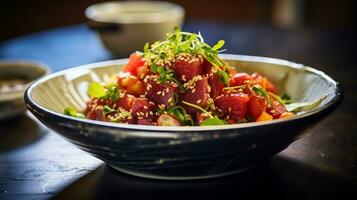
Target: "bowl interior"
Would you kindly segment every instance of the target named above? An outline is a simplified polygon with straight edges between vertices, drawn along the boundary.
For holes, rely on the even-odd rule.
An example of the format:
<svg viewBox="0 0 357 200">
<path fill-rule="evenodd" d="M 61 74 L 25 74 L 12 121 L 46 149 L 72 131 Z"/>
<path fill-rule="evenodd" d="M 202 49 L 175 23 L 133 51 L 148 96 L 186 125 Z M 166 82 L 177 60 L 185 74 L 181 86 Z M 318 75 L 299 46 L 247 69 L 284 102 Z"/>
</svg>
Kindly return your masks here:
<svg viewBox="0 0 357 200">
<path fill-rule="evenodd" d="M 88 7 L 85 13 L 88 18 L 94 20 L 102 22 L 119 23 L 144 23 L 157 22 L 171 20 L 175 19 L 183 15 L 183 7 L 168 2 L 158 1 L 135 1 L 133 2 L 109 2 L 96 4 L 92 6 Z"/>
<path fill-rule="evenodd" d="M 7 100 L 5 101 L 11 100 L 15 98 L 23 98 L 23 94 L 25 90 L 30 83 L 31 82 L 43 76 L 48 73 L 48 69 L 47 68 L 44 64 L 40 63 L 25 61 L 1 61 L 0 64 L 0 80 L 13 79 L 17 79 L 24 80 L 25 84 L 25 85 L 22 90 L 18 90 L 14 92 L 11 92 L 1 93 L 0 98 L 0 102 Z"/>
<path fill-rule="evenodd" d="M 336 95 L 336 82 L 322 72 L 302 65 L 282 60 L 261 57 L 230 55 L 222 55 L 220 56 L 233 66 L 237 66 L 238 70 L 250 73 L 257 72 L 267 76 L 278 88 L 279 94 L 289 94 L 295 102 L 312 102 L 324 97 L 324 99 L 319 106 L 310 112 L 320 109 L 328 104 Z M 59 114 L 63 113 L 65 107 L 71 106 L 80 111 L 84 110 L 86 106 L 86 102 L 89 98 L 87 91 L 89 84 L 94 81 L 99 82 L 105 82 L 111 79 L 112 76 L 119 72 L 123 65 L 127 63 L 128 59 L 120 59 L 87 65 L 55 73 L 43 78 L 31 86 L 29 94 L 31 100 L 40 107 Z"/>
</svg>

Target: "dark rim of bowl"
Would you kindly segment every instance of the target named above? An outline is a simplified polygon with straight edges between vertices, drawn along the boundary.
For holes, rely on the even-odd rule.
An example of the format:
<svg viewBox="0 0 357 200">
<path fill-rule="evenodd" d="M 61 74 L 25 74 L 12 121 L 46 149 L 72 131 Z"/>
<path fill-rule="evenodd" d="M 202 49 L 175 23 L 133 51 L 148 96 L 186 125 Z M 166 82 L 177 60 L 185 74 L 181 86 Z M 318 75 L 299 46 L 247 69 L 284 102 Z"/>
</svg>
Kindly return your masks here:
<svg viewBox="0 0 357 200">
<path fill-rule="evenodd" d="M 41 115 L 47 115 L 50 117 L 57 117 L 80 123 L 85 123 L 98 126 L 116 128 L 146 131 L 152 131 L 161 132 L 161 131 L 170 132 L 205 131 L 211 131 L 233 129 L 253 127 L 277 124 L 291 121 L 299 120 L 299 119 L 316 115 L 323 111 L 326 112 L 331 112 L 340 104 L 343 98 L 343 90 L 341 84 L 335 81 L 323 72 L 303 65 L 288 61 L 274 58 L 263 57 L 242 55 L 226 54 L 221 54 L 220 57 L 225 60 L 235 60 L 257 62 L 283 65 L 287 67 L 305 70 L 316 74 L 323 78 L 335 86 L 334 95 L 330 100 L 323 105 L 305 113 L 286 119 L 277 119 L 266 122 L 253 122 L 238 124 L 207 126 L 154 126 L 130 124 L 126 124 L 98 121 L 94 120 L 77 118 L 52 111 L 37 104 L 31 97 L 32 89 L 44 82 L 54 77 L 65 74 L 69 72 L 85 68 L 89 69 L 102 66 L 115 65 L 121 65 L 127 63 L 128 59 L 124 59 L 112 60 L 84 65 L 64 70 L 45 76 L 34 82 L 27 88 L 24 97 L 26 106 L 32 111 L 40 114 Z"/>
</svg>

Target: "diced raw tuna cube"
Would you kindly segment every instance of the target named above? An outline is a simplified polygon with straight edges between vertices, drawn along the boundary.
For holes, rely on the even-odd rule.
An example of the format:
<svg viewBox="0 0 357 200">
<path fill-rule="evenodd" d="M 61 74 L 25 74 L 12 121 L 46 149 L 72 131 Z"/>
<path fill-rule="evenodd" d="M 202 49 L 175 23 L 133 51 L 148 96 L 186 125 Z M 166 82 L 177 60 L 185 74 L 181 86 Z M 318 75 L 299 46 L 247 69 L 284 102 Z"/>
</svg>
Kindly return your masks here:
<svg viewBox="0 0 357 200">
<path fill-rule="evenodd" d="M 218 97 L 215 101 L 216 106 L 220 109 L 221 109 L 226 119 L 232 119 L 237 121 L 242 119 L 246 116 L 247 110 L 247 102 L 249 101 L 249 97 L 247 95 L 243 94 L 230 94 L 232 95 Z"/>
<path fill-rule="evenodd" d="M 203 77 L 202 78 L 202 79 L 197 81 L 192 89 L 190 88 L 184 93 L 181 96 L 181 100 L 184 101 L 194 104 L 201 107 L 201 108 L 205 108 L 208 104 L 209 91 L 209 87 L 207 78 Z M 182 104 L 185 108 L 188 113 L 191 114 L 195 114 L 200 111 L 199 110 L 191 106 L 184 104 Z"/>
</svg>

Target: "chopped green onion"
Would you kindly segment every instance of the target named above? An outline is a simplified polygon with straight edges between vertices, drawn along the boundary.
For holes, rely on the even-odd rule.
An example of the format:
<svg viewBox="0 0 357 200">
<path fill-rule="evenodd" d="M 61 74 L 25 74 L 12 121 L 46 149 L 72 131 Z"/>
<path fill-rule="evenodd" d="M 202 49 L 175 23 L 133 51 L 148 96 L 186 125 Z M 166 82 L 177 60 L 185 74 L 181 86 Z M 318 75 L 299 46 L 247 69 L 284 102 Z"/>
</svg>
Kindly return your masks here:
<svg viewBox="0 0 357 200">
<path fill-rule="evenodd" d="M 106 92 L 104 86 L 103 87 L 100 83 L 96 82 L 94 82 L 90 84 L 88 91 L 89 96 L 91 97 L 100 98 L 106 95 Z"/>
<path fill-rule="evenodd" d="M 66 107 L 64 110 L 64 114 L 67 115 L 74 117 L 81 118 L 85 118 L 84 114 L 77 112 L 74 108 L 70 107 Z"/>
<path fill-rule="evenodd" d="M 218 125 L 224 125 L 229 124 L 224 120 L 222 120 L 217 117 L 212 117 L 214 118 L 210 118 L 204 121 L 199 125 L 203 126 Z"/>
</svg>

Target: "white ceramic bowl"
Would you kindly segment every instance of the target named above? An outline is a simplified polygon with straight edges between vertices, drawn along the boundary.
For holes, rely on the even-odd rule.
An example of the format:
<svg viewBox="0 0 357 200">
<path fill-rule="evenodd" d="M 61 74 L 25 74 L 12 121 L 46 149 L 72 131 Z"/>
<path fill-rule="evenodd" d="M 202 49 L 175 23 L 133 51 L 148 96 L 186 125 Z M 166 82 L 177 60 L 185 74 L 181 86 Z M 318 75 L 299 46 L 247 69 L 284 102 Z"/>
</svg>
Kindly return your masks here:
<svg viewBox="0 0 357 200">
<path fill-rule="evenodd" d="M 30 61 L 8 60 L 2 60 L 0 63 L 0 79 L 15 78 L 26 79 L 27 81 L 25 85 L 22 88 L 15 91 L 4 92 L 0 92 L 0 120 L 7 119 L 22 113 L 26 110 L 23 99 L 24 93 L 29 84 L 33 81 L 49 73 L 49 69 L 45 64 L 37 62 Z"/>
<path fill-rule="evenodd" d="M 175 26 L 181 26 L 184 19 L 184 10 L 181 6 L 167 2 L 161 1 L 138 1 L 124 2 L 114 1 L 112 2 L 108 2 L 96 4 L 91 6 L 86 9 L 85 14 L 88 19 L 88 25 L 97 31 L 105 47 L 114 54 L 122 56 L 127 56 L 132 52 L 142 49 L 146 42 L 152 42 L 165 39 L 166 33 L 172 31 Z"/>
<path fill-rule="evenodd" d="M 95 80 L 104 82 L 107 78 L 121 70 L 123 66 L 127 64 L 128 59 L 121 59 L 91 64 L 54 73 L 39 80 L 32 84 L 25 93 L 25 102 L 32 114 L 48 127 L 60 134 L 83 150 L 101 159 L 117 170 L 137 176 L 160 179 L 194 179 L 214 177 L 230 174 L 248 169 L 279 152 L 306 133 L 315 125 L 335 109 L 342 102 L 343 94 L 341 85 L 322 72 L 303 65 L 277 59 L 261 57 L 234 55 L 219 55 L 233 66 L 239 66 L 239 71 L 244 71 L 249 73 L 257 72 L 265 75 L 279 87 L 279 91 L 289 94 L 294 101 L 313 102 L 320 98 L 325 97 L 319 106 L 311 110 L 288 119 L 281 119 L 265 122 L 255 122 L 239 124 L 213 126 L 171 127 L 124 124 L 76 118 L 62 114 L 66 106 L 70 106 L 78 110 L 83 110 L 86 106 L 86 102 L 89 98 L 87 93 L 88 85 Z"/>
</svg>

